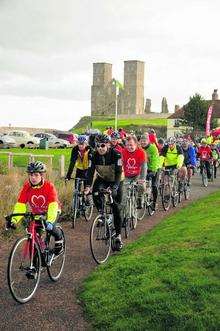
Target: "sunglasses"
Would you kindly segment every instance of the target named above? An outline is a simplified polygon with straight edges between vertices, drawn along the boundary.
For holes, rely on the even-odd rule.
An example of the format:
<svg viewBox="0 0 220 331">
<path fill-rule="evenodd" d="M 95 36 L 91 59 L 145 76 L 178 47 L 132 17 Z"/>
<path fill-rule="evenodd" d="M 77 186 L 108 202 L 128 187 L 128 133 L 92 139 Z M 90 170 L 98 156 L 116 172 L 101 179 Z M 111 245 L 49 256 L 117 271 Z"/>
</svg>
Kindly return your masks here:
<svg viewBox="0 0 220 331">
<path fill-rule="evenodd" d="M 105 148 L 106 146 L 107 145 L 103 143 L 101 144 L 97 144 L 97 148 Z"/>
</svg>

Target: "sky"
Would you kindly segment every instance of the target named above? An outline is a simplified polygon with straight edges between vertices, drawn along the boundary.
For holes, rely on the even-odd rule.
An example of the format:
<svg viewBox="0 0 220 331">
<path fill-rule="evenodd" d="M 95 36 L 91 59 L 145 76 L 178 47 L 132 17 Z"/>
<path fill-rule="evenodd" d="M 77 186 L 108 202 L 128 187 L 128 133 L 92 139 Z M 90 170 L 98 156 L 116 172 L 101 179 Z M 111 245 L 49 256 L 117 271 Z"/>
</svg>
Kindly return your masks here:
<svg viewBox="0 0 220 331">
<path fill-rule="evenodd" d="M 107 62 L 113 64 L 113 76 L 123 83 L 123 61 L 128 60 L 140 60 L 145 62 L 145 98 L 151 98 L 152 111 L 160 112 L 162 98 L 167 97 L 169 110 L 173 113 L 175 104 L 183 105 L 194 93 L 200 93 L 205 99 L 210 99 L 214 88 L 220 88 L 220 65 L 219 19 L 220 5 L 219 0 L 187 0 L 183 1 L 171 0 L 125 0 L 61 0 L 0 0 L 0 127 L 5 125 L 53 128 L 68 130 L 83 116 L 90 114 L 90 95 L 92 80 L 92 62 Z"/>
</svg>

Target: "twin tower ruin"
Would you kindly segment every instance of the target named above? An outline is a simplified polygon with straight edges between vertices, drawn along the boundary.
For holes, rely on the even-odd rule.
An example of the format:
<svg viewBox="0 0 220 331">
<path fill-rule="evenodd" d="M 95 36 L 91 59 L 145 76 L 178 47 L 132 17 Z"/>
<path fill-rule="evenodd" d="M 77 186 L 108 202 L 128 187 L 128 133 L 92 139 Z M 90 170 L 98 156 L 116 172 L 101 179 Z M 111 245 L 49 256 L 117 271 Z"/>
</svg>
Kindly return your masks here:
<svg viewBox="0 0 220 331">
<path fill-rule="evenodd" d="M 145 62 L 135 60 L 133 61 L 124 61 L 124 84 L 119 88 L 119 92 L 117 95 L 117 111 L 119 115 L 142 115 L 151 113 L 151 99 L 144 99 L 144 80 Z M 106 63 L 93 63 L 93 84 L 91 88 L 91 110 L 92 116 L 108 116 L 115 115 L 116 107 L 116 97 L 117 89 L 115 81 L 112 76 L 112 64 Z M 161 113 L 168 113 L 167 101 L 163 97 Z"/>
</svg>

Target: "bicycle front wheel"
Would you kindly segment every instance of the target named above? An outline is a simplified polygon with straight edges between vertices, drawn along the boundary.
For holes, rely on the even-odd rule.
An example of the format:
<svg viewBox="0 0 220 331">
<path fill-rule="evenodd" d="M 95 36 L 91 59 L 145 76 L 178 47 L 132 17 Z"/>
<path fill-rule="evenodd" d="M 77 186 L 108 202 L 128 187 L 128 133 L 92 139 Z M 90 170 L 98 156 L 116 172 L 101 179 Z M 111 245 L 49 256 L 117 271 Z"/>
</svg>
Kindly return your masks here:
<svg viewBox="0 0 220 331">
<path fill-rule="evenodd" d="M 90 221 L 91 217 L 92 219 L 93 211 L 94 207 L 92 197 L 89 201 L 88 199 L 88 206 L 85 202 L 84 207 L 85 207 L 84 216 L 86 221 Z"/>
<path fill-rule="evenodd" d="M 162 190 L 162 205 L 164 210 L 167 211 L 169 210 L 171 203 L 171 188 L 169 183 L 165 183 L 164 185 L 163 183 Z"/>
<path fill-rule="evenodd" d="M 78 208 L 79 202 L 78 204 L 79 198 L 77 193 L 74 193 L 74 197 L 73 198 L 71 211 L 72 223 L 72 228 L 75 228 L 75 225 L 77 216 Z"/>
<path fill-rule="evenodd" d="M 146 204 L 147 196 L 148 195 L 144 194 L 144 200 L 142 208 L 138 209 L 137 210 L 137 220 L 139 221 L 143 220 L 144 216 L 145 218 L 146 212 Z"/>
<path fill-rule="evenodd" d="M 38 286 L 40 278 L 41 268 L 41 259 L 40 250 L 37 244 L 35 242 L 33 249 L 33 255 L 31 258 L 32 244 L 31 238 L 24 237 L 17 240 L 14 245 L 11 251 L 9 258 L 7 272 L 7 277 L 9 288 L 13 298 L 18 302 L 23 304 L 29 301 L 34 295 Z"/>
<path fill-rule="evenodd" d="M 204 187 L 207 187 L 208 186 L 208 182 L 207 173 L 205 168 L 203 168 L 202 175 L 202 182 Z"/>
<path fill-rule="evenodd" d="M 56 227 L 59 228 L 62 234 L 63 246 L 63 248 L 59 254 L 52 254 L 51 259 L 49 263 L 49 265 L 47 265 L 47 269 L 48 275 L 53 282 L 57 281 L 60 277 L 62 273 L 64 267 L 66 251 L 66 245 L 64 233 L 61 227 L 59 226 Z M 55 245 L 54 239 L 51 235 L 49 245 L 52 251 Z"/>
<path fill-rule="evenodd" d="M 92 255 L 97 264 L 101 264 L 107 261 L 108 258 L 111 250 L 111 230 L 109 225 L 105 217 L 98 215 L 93 222 L 90 232 L 90 247 Z"/>
</svg>

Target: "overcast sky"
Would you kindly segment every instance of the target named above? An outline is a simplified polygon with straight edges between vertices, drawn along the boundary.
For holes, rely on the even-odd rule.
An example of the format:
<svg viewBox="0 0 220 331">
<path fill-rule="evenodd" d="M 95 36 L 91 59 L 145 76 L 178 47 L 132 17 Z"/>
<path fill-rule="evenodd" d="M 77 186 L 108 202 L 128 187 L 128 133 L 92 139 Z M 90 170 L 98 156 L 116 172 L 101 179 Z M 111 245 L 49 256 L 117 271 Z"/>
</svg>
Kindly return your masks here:
<svg viewBox="0 0 220 331">
<path fill-rule="evenodd" d="M 145 62 L 145 98 L 152 98 L 152 111 L 160 111 L 162 97 L 166 96 L 170 111 L 174 111 L 174 104 L 185 104 L 191 95 L 197 92 L 209 99 L 214 88 L 220 88 L 220 57 L 219 24 L 220 2 L 216 0 L 187 0 L 183 1 L 173 0 L 129 0 L 125 1 L 115 0 L 0 0 L 0 125 L 13 125 L 67 129 L 71 128 L 81 116 L 90 114 L 90 90 L 92 82 L 92 62 L 109 62 L 113 64 L 113 76 L 123 82 L 123 61 L 137 59 Z"/>
</svg>

